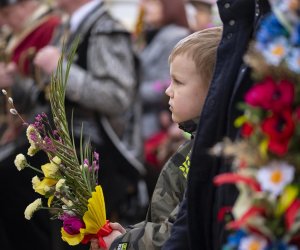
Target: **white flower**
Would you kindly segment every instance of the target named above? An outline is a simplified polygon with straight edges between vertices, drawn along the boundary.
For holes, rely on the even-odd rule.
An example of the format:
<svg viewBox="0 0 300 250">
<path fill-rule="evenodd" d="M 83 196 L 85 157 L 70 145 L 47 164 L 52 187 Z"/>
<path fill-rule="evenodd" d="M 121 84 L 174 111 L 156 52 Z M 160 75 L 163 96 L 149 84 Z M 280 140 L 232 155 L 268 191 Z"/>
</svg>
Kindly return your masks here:
<svg viewBox="0 0 300 250">
<path fill-rule="evenodd" d="M 291 50 L 286 60 L 287 64 L 289 69 L 294 72 L 299 74 L 300 72 L 300 50 L 299 48 L 295 48 Z"/>
<path fill-rule="evenodd" d="M 4 89 L 2 89 L 2 93 L 5 95 L 7 95 L 7 91 Z"/>
<path fill-rule="evenodd" d="M 222 155 L 224 148 L 224 144 L 221 142 L 220 142 L 216 144 L 210 149 L 210 153 L 213 155 L 218 156 Z"/>
<path fill-rule="evenodd" d="M 266 62 L 274 66 L 278 66 L 282 61 L 288 52 L 289 50 L 289 45 L 287 39 L 284 37 L 280 37 L 275 39 L 267 45 L 268 46 L 261 51 L 263 55 L 265 58 Z"/>
<path fill-rule="evenodd" d="M 27 161 L 24 155 L 22 154 L 18 154 L 15 159 L 14 162 L 15 165 L 19 171 L 23 170 L 26 166 L 27 165 Z"/>
<path fill-rule="evenodd" d="M 294 172 L 295 170 L 293 166 L 289 165 L 285 162 L 273 161 L 267 166 L 265 166 L 258 170 L 257 175 L 257 179 L 259 182 L 261 186 L 263 191 L 269 191 L 272 195 L 276 197 L 277 196 L 281 193 L 287 184 L 291 183 L 294 177 Z"/>
<path fill-rule="evenodd" d="M 41 198 L 39 198 L 37 199 L 26 207 L 24 214 L 26 219 L 29 220 L 33 217 L 32 216 L 36 210 L 37 211 L 42 205 L 42 201 Z"/>
<path fill-rule="evenodd" d="M 267 241 L 263 238 L 258 236 L 252 235 L 245 237 L 241 239 L 240 246 L 239 244 L 238 250 L 264 250 L 267 245 Z"/>
<path fill-rule="evenodd" d="M 65 179 L 59 179 L 59 180 L 56 184 L 55 188 L 57 192 L 60 192 L 61 188 L 63 187 L 65 183 Z"/>
</svg>

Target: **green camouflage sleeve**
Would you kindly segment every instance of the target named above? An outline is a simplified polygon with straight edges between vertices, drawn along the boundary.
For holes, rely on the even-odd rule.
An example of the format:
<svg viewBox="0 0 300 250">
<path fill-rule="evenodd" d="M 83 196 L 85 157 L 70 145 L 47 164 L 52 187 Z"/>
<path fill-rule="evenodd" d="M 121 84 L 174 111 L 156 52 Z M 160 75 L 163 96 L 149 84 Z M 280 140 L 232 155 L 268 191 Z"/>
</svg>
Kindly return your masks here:
<svg viewBox="0 0 300 250">
<path fill-rule="evenodd" d="M 121 250 L 160 249 L 169 237 L 173 223 L 175 220 L 179 209 L 179 205 L 182 200 L 186 186 L 186 178 L 189 167 L 189 159 L 191 147 L 191 141 L 188 141 L 188 143 L 184 144 L 170 159 L 163 168 L 157 182 L 148 211 L 146 220 L 133 226 L 128 227 L 126 233 L 115 240 L 111 246 L 110 250 Z"/>
</svg>

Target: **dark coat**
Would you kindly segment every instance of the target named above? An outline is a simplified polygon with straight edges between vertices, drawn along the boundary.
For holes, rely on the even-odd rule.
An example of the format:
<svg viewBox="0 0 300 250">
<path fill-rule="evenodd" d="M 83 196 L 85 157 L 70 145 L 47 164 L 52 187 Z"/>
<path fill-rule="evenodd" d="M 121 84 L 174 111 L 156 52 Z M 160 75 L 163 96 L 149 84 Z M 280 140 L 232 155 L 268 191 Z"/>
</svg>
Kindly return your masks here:
<svg viewBox="0 0 300 250">
<path fill-rule="evenodd" d="M 236 197 L 236 190 L 229 186 L 224 186 L 220 188 L 216 188 L 213 184 L 213 177 L 220 173 L 228 171 L 230 166 L 220 159 L 212 157 L 207 154 L 208 149 L 225 137 L 229 137 L 233 139 L 237 136 L 238 130 L 233 127 L 233 120 L 241 114 L 236 107 L 237 102 L 242 100 L 245 92 L 252 84 L 250 77 L 250 70 L 243 63 L 243 57 L 248 47 L 249 43 L 260 17 L 268 10 L 268 6 L 262 6 L 259 0 L 218 0 L 218 5 L 220 16 L 224 26 L 222 39 L 217 52 L 217 61 L 215 71 L 207 98 L 200 119 L 199 125 L 191 158 L 191 166 L 188 181 L 186 196 L 176 222 L 173 227 L 172 235 L 165 245 L 163 249 L 193 249 L 210 250 L 214 249 L 219 250 L 226 237 L 226 232 L 223 225 L 217 221 L 217 214 L 220 208 L 224 206 L 232 205 Z M 268 1 L 262 1 L 265 5 Z"/>
</svg>

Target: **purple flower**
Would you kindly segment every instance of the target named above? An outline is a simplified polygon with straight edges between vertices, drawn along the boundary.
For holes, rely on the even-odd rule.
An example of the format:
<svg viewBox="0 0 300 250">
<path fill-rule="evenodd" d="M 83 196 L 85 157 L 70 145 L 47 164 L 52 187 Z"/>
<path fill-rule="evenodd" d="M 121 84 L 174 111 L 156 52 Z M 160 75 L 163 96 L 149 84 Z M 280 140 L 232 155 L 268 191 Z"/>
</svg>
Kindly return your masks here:
<svg viewBox="0 0 300 250">
<path fill-rule="evenodd" d="M 98 162 L 99 160 L 99 152 L 98 154 L 95 150 L 94 153 L 94 157 Z"/>
<path fill-rule="evenodd" d="M 44 137 L 44 143 L 46 143 L 42 145 L 44 150 L 48 152 L 53 152 L 55 151 L 55 147 L 52 141 L 52 139 L 47 136 Z"/>
<path fill-rule="evenodd" d="M 94 159 L 93 164 L 94 170 L 98 171 L 99 169 L 99 154 L 95 151 L 94 150 L 94 155 L 95 161 Z"/>
<path fill-rule="evenodd" d="M 41 115 L 39 113 L 35 118 L 36 121 L 41 122 L 43 119 Z"/>
<path fill-rule="evenodd" d="M 65 214 L 59 218 L 62 220 L 63 220 L 63 227 L 66 232 L 71 235 L 74 235 L 79 233 L 81 228 L 85 228 L 85 225 L 82 220 L 81 221 L 78 217 Z"/>
</svg>

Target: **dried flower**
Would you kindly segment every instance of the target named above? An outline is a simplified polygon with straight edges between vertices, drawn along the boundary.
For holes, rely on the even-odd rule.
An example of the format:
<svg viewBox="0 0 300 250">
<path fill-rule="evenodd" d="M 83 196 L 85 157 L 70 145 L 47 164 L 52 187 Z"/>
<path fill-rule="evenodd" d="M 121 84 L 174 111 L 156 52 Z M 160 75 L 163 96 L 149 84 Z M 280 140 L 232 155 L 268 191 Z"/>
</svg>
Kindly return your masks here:
<svg viewBox="0 0 300 250">
<path fill-rule="evenodd" d="M 59 180 L 56 184 L 55 188 L 57 192 L 60 192 L 64 185 L 65 185 L 65 181 L 67 180 L 64 179 L 59 179 Z"/>
<path fill-rule="evenodd" d="M 25 211 L 25 218 L 30 219 L 35 211 L 41 208 L 51 209 L 53 212 L 53 217 L 60 219 L 68 215 L 68 218 L 63 220 L 63 227 L 61 230 L 62 239 L 70 245 L 76 245 L 80 243 L 87 243 L 89 237 L 96 237 L 97 232 L 106 224 L 105 204 L 102 190 L 98 183 L 99 155 L 90 148 L 90 145 L 85 147 L 81 146 L 80 159 L 85 159 L 80 162 L 72 136 L 68 129 L 67 117 L 64 104 L 65 92 L 68 75 L 61 76 L 63 73 L 61 61 L 58 65 L 57 75 L 52 78 L 51 85 L 50 97 L 52 117 L 50 122 L 45 112 L 37 115 L 33 123 L 28 125 L 26 135 L 30 145 L 27 154 L 32 156 L 41 149 L 48 156 L 49 162 L 42 165 L 41 168 L 36 168 L 27 163 L 26 167 L 33 169 L 40 174 L 32 177 L 32 186 L 35 192 L 43 196 L 47 201 L 47 207 L 42 207 L 42 202 L 40 198 L 28 206 Z M 25 156 L 18 155 L 15 161 L 17 167 L 22 168 L 25 164 Z M 17 114 L 24 124 L 27 124 L 18 113 L 13 104 L 13 100 L 8 97 L 8 101 L 12 106 L 11 113 Z M 68 63 L 67 68 L 70 69 L 72 58 Z M 75 49 L 73 49 L 73 57 L 75 53 Z M 80 169 L 83 165 L 83 171 Z"/>
<path fill-rule="evenodd" d="M 34 176 L 32 179 L 32 183 L 34 191 L 39 185 L 40 185 L 41 181 L 39 177 L 38 176 Z"/>
<path fill-rule="evenodd" d="M 32 203 L 27 206 L 24 213 L 26 219 L 29 220 L 31 219 L 33 214 L 42 206 L 42 202 L 41 198 L 36 199 L 33 203 Z"/>
<path fill-rule="evenodd" d="M 38 149 L 35 145 L 31 145 L 28 149 L 27 153 L 29 156 L 33 156 L 39 151 L 39 147 Z"/>
<path fill-rule="evenodd" d="M 15 165 L 19 171 L 23 170 L 26 166 L 27 165 L 27 161 L 24 155 L 22 154 L 18 154 L 15 159 L 14 162 Z"/>
</svg>

